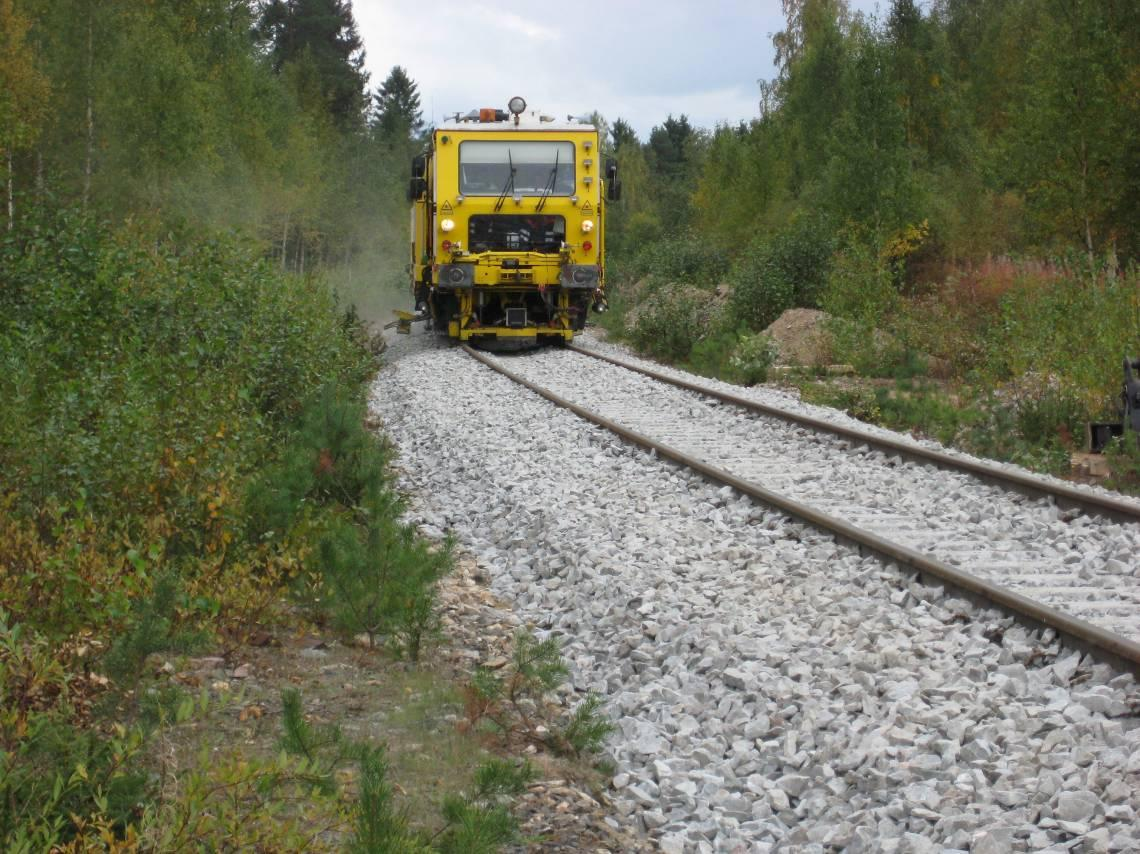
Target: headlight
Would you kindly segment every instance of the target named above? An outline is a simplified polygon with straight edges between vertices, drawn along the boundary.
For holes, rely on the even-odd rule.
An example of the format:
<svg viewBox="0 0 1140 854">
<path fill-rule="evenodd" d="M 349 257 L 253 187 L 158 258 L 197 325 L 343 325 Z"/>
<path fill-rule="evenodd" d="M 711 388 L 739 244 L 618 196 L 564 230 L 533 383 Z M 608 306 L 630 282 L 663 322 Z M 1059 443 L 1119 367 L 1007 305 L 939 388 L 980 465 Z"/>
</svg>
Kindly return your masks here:
<svg viewBox="0 0 1140 854">
<path fill-rule="evenodd" d="M 562 267 L 560 278 L 561 286 L 569 288 L 597 288 L 599 280 L 599 269 L 597 265 L 575 264 L 569 264 Z"/>
<path fill-rule="evenodd" d="M 581 224 L 581 229 L 583 233 L 589 233 L 593 231 L 594 225 L 593 220 L 583 220 Z"/>
<path fill-rule="evenodd" d="M 448 219 L 444 218 L 446 219 L 441 220 L 440 225 L 441 230 L 446 233 L 452 231 L 455 227 L 455 223 L 452 219 Z"/>
<path fill-rule="evenodd" d="M 437 282 L 440 288 L 470 288 L 474 283 L 474 264 L 444 264 L 439 267 Z"/>
</svg>

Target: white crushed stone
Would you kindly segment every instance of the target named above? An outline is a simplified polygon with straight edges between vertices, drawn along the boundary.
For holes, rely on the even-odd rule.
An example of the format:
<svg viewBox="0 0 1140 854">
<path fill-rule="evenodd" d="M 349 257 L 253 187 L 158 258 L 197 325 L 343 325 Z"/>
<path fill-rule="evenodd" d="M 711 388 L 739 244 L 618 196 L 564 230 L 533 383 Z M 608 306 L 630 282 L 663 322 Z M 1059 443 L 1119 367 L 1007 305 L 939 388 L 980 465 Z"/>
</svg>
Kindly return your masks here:
<svg viewBox="0 0 1140 854">
<path fill-rule="evenodd" d="M 476 364 L 465 355 L 418 335 L 397 340 L 373 389 L 372 406 L 400 453 L 401 484 L 414 496 L 412 518 L 430 535 L 454 534 L 525 620 L 561 640 L 574 692 L 597 691 L 618 728 L 609 748 L 617 767 L 613 782 L 619 814 L 643 828 L 667 851 L 897 851 L 1138 850 L 1135 814 L 1140 807 L 1140 694 L 1132 677 L 1059 649 L 1051 637 L 1027 632 L 1007 618 L 920 590 L 877 562 L 617 440 Z"/>
</svg>

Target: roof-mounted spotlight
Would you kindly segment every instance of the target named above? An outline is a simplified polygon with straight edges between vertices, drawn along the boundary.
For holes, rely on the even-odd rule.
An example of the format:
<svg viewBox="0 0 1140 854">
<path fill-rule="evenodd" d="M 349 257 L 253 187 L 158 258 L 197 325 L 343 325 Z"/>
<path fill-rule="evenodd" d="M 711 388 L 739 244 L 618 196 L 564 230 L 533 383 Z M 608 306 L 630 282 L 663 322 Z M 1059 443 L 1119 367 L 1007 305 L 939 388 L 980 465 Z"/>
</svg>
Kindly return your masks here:
<svg viewBox="0 0 1140 854">
<path fill-rule="evenodd" d="M 525 99 L 519 96 L 515 96 L 510 99 L 508 103 L 508 108 L 511 113 L 517 117 L 526 109 L 526 103 Z"/>
</svg>

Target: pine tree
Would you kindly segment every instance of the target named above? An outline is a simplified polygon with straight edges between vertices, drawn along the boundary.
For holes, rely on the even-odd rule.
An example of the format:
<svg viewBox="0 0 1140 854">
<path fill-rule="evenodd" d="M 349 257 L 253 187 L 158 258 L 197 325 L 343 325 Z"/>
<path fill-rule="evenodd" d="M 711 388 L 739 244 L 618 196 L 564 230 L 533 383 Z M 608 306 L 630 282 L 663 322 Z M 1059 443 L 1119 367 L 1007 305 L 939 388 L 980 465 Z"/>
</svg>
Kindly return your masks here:
<svg viewBox="0 0 1140 854">
<path fill-rule="evenodd" d="M 374 110 L 373 127 L 383 140 L 392 142 L 405 140 L 419 136 L 422 132 L 424 125 L 421 108 L 421 103 L 417 85 L 401 66 L 394 66 L 388 76 L 373 96 Z"/>
</svg>

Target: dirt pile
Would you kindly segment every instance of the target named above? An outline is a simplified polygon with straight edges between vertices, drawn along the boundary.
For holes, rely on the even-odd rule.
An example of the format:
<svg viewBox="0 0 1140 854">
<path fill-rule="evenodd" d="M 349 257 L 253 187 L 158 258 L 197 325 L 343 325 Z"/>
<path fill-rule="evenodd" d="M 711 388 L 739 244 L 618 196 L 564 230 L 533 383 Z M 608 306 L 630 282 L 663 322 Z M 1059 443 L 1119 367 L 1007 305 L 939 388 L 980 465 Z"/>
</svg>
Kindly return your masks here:
<svg viewBox="0 0 1140 854">
<path fill-rule="evenodd" d="M 828 364 L 831 360 L 831 339 L 825 328 L 825 322 L 830 316 L 826 313 L 816 309 L 797 308 L 786 311 L 763 331 L 770 336 L 778 351 L 777 364 L 810 366 Z"/>
</svg>

